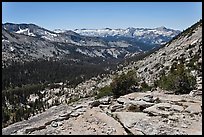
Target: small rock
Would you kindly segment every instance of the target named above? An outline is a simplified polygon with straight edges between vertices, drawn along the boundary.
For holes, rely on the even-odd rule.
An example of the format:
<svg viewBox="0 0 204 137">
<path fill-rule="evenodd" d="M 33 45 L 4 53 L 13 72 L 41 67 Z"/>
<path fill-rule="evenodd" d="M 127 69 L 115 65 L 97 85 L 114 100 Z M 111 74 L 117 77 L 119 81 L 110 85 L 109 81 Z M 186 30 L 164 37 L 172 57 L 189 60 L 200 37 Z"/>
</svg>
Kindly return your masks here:
<svg viewBox="0 0 204 137">
<path fill-rule="evenodd" d="M 101 125 L 105 126 L 108 124 L 104 123 Z"/>
<path fill-rule="evenodd" d="M 112 133 L 112 130 L 109 130 L 105 133 L 109 135 Z"/>
<path fill-rule="evenodd" d="M 100 105 L 100 101 L 96 100 L 88 104 L 92 107 L 98 107 Z"/>
<path fill-rule="evenodd" d="M 88 108 L 82 108 L 75 110 L 80 113 L 81 112 L 86 112 L 86 109 Z"/>
<path fill-rule="evenodd" d="M 56 128 L 57 126 L 58 128 L 58 123 L 55 121 L 54 120 L 51 124 L 51 126 Z"/>
<path fill-rule="evenodd" d="M 163 111 L 166 107 L 167 109 L 171 108 L 171 104 L 167 103 L 160 103 L 156 104 L 158 108 L 162 109 Z"/>
<path fill-rule="evenodd" d="M 198 91 L 194 92 L 194 96 L 202 96 L 202 90 L 196 90 Z"/>
<path fill-rule="evenodd" d="M 129 100 L 134 100 L 136 98 L 132 97 L 129 97 Z"/>
<path fill-rule="evenodd" d="M 111 131 L 116 132 L 116 129 L 114 128 L 111 129 L 113 130 Z"/>
<path fill-rule="evenodd" d="M 172 105 L 170 109 L 171 110 L 181 112 L 185 109 L 181 106 L 177 105 Z"/>
<path fill-rule="evenodd" d="M 197 87 L 198 90 L 202 90 L 202 84 L 199 84 Z"/>
<path fill-rule="evenodd" d="M 202 80 L 198 80 L 197 83 L 198 84 L 202 84 Z"/>
<path fill-rule="evenodd" d="M 182 124 L 181 127 L 183 128 L 187 128 L 189 127 L 185 124 Z"/>
<path fill-rule="evenodd" d="M 121 97 L 117 99 L 117 102 L 120 104 L 125 104 L 129 102 L 131 100 L 129 100 L 125 98 Z"/>
<path fill-rule="evenodd" d="M 142 100 L 138 101 L 131 101 L 131 104 L 137 105 L 141 108 L 139 109 L 143 109 L 142 110 L 146 108 L 154 105 L 154 103 L 147 102 Z"/>
<path fill-rule="evenodd" d="M 124 106 L 120 104 L 116 104 L 111 106 L 110 107 L 111 112 L 113 112 L 117 110 L 118 109 L 124 108 L 122 107 Z"/>
<path fill-rule="evenodd" d="M 152 104 L 153 100 L 153 96 L 151 95 L 147 95 L 143 97 L 142 100 L 147 102 L 151 102 Z"/>
<path fill-rule="evenodd" d="M 173 112 L 168 111 L 165 109 L 169 109 L 171 106 L 171 104 L 167 103 L 159 103 L 157 104 L 156 104 L 143 110 L 143 112 L 144 112 L 148 113 L 152 115 L 156 115 L 167 116 L 172 114 Z"/>
<path fill-rule="evenodd" d="M 178 121 L 178 117 L 174 115 L 170 116 L 172 115 L 168 116 L 169 120 L 176 121 Z"/>
<path fill-rule="evenodd" d="M 96 132 L 96 130 L 97 129 L 93 128 L 93 132 Z"/>
<path fill-rule="evenodd" d="M 88 127 L 87 130 L 90 130 L 91 128 L 92 127 Z"/>
<path fill-rule="evenodd" d="M 193 90 L 188 94 L 193 97 L 194 95 L 195 97 L 195 94 L 196 90 Z"/>
<path fill-rule="evenodd" d="M 164 122 L 168 122 L 168 120 L 169 119 L 165 118 L 161 121 Z"/>
<path fill-rule="evenodd" d="M 62 122 L 58 122 L 58 125 L 61 126 L 62 126 L 63 123 Z"/>
<path fill-rule="evenodd" d="M 82 105 L 79 105 L 74 108 L 72 109 L 76 110 L 85 106 Z"/>
<path fill-rule="evenodd" d="M 161 101 L 158 97 L 154 97 L 153 99 L 153 103 L 161 103 Z"/>
<path fill-rule="evenodd" d="M 69 117 L 69 116 L 72 112 L 73 111 L 68 111 L 66 112 L 62 113 L 64 114 L 59 114 L 59 117 Z"/>
<path fill-rule="evenodd" d="M 109 105 L 99 105 L 99 109 L 100 108 L 104 110 L 106 107 L 107 109 Z"/>
<path fill-rule="evenodd" d="M 110 100 L 111 101 L 110 97 L 107 97 L 99 99 L 99 102 L 104 105 L 106 105 L 110 104 Z"/>
<path fill-rule="evenodd" d="M 77 112 L 74 112 L 69 115 L 73 117 L 77 117 L 81 114 Z"/>
</svg>

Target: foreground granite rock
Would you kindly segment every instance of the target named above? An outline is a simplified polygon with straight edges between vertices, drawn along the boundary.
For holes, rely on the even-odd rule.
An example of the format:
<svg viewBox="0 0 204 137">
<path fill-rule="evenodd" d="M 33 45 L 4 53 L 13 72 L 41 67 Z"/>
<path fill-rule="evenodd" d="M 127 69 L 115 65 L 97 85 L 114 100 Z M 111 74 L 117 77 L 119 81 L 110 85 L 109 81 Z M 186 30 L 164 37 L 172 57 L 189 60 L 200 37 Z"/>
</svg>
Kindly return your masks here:
<svg viewBox="0 0 204 137">
<path fill-rule="evenodd" d="M 155 91 L 151 92 L 142 92 L 144 93 L 137 92 L 125 95 L 120 97 L 116 100 L 111 97 L 102 99 L 99 100 L 100 105 L 93 106 L 92 103 L 96 100 L 93 98 L 84 98 L 76 102 L 69 104 L 62 104 L 58 106 L 54 106 L 42 113 L 30 118 L 28 120 L 15 123 L 7 127 L 2 129 L 2 135 L 8 135 L 12 134 L 19 135 L 27 134 L 38 135 L 105 135 L 124 135 L 128 134 L 141 135 L 160 135 L 164 134 L 171 135 L 175 135 L 202 134 L 202 98 L 198 96 L 193 97 L 187 94 L 185 95 L 178 95 L 166 94 L 162 91 Z M 147 99 L 147 97 L 158 100 L 159 98 L 159 102 Z M 146 101 L 143 101 L 145 97 Z M 132 107 L 136 105 L 138 107 Z"/>
</svg>

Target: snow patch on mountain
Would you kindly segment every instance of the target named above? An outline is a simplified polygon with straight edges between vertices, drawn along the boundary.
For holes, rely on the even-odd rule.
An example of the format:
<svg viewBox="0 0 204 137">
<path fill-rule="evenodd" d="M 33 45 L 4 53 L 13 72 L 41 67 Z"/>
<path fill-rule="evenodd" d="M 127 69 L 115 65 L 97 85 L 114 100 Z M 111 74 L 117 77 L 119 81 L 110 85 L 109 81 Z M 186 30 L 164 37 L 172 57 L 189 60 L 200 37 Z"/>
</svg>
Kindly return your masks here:
<svg viewBox="0 0 204 137">
<path fill-rule="evenodd" d="M 19 26 L 19 30 L 14 33 L 29 35 L 27 36 L 37 36 L 35 34 L 31 33 L 29 29 L 27 28 L 25 29 L 21 29 Z"/>
<path fill-rule="evenodd" d="M 115 58 L 118 58 L 118 55 L 120 55 L 120 52 L 113 48 L 109 48 L 111 49 L 107 49 L 107 53 L 108 53 Z"/>
<path fill-rule="evenodd" d="M 9 50 L 14 51 L 14 48 L 12 47 L 9 48 L 11 49 Z"/>
<path fill-rule="evenodd" d="M 66 32 L 66 30 L 58 29 L 54 29 L 53 32 L 58 33 L 62 33 Z"/>
<path fill-rule="evenodd" d="M 7 39 L 2 39 L 2 42 L 8 42 L 9 43 L 11 41 L 5 40 Z"/>
<path fill-rule="evenodd" d="M 82 50 L 78 48 L 77 47 L 76 51 L 82 54 L 92 57 L 96 57 L 96 55 L 89 51 L 85 49 L 86 50 Z"/>
</svg>

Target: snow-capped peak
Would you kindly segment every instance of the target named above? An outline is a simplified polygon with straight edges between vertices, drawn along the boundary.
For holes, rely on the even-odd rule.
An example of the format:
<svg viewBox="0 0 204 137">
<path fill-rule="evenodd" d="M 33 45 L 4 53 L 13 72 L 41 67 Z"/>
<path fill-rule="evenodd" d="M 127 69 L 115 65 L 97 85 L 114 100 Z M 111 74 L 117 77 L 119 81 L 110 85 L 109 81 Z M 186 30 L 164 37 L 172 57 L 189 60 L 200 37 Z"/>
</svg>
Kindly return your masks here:
<svg viewBox="0 0 204 137">
<path fill-rule="evenodd" d="M 63 33 L 67 30 L 63 29 L 54 29 L 53 32 L 58 33 Z"/>
<path fill-rule="evenodd" d="M 162 26 L 157 28 L 152 29 L 148 28 L 136 28 L 130 27 L 126 29 L 112 29 L 108 28 L 100 29 L 76 29 L 73 31 L 81 35 L 99 37 L 107 37 L 111 36 L 124 37 L 134 38 L 143 42 L 148 41 L 147 43 L 156 44 L 163 44 L 163 41 L 167 41 L 171 39 L 173 37 L 179 34 L 180 32 L 181 31 L 170 29 L 165 28 L 167 27 Z M 163 37 L 163 39 L 160 38 Z"/>
<path fill-rule="evenodd" d="M 162 26 L 160 27 L 155 28 L 159 30 L 163 30 L 168 29 L 166 27 Z"/>
</svg>

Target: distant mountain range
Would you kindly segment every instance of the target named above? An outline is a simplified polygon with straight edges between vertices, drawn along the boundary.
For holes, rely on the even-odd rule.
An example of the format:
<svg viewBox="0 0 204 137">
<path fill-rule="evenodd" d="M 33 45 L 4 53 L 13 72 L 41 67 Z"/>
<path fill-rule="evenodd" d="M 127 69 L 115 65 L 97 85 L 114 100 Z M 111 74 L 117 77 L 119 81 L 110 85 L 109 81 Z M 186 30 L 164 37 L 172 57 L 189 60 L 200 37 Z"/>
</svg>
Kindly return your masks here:
<svg viewBox="0 0 204 137">
<path fill-rule="evenodd" d="M 106 59 L 111 58 L 123 58 L 137 53 L 144 52 L 157 47 L 167 42 L 180 33 L 180 31 L 176 30 L 168 29 L 164 27 L 155 28 L 155 29 L 138 28 L 116 29 L 104 28 L 106 29 L 83 29 L 79 30 L 77 29 L 73 31 L 69 30 L 56 30 L 52 31 L 38 26 L 34 24 L 20 24 L 6 23 L 2 25 L 2 53 L 3 61 L 6 61 L 8 59 L 12 60 L 17 59 L 22 59 L 45 58 L 55 57 L 60 58 L 67 55 L 71 56 L 73 55 L 91 57 L 97 57 Z"/>
<path fill-rule="evenodd" d="M 99 29 L 76 29 L 73 31 L 81 35 L 98 37 L 102 37 L 106 38 L 109 37 L 122 38 L 126 37 L 127 38 L 133 38 L 138 41 L 142 43 L 149 44 L 163 44 L 165 43 L 175 36 L 181 32 L 178 30 L 168 29 L 163 26 L 162 27 L 154 28 L 153 29 L 147 28 L 136 28 L 130 27 L 126 29 L 113 29 L 109 28 Z M 54 32 L 60 32 L 58 31 L 60 30 L 56 31 Z"/>
</svg>

